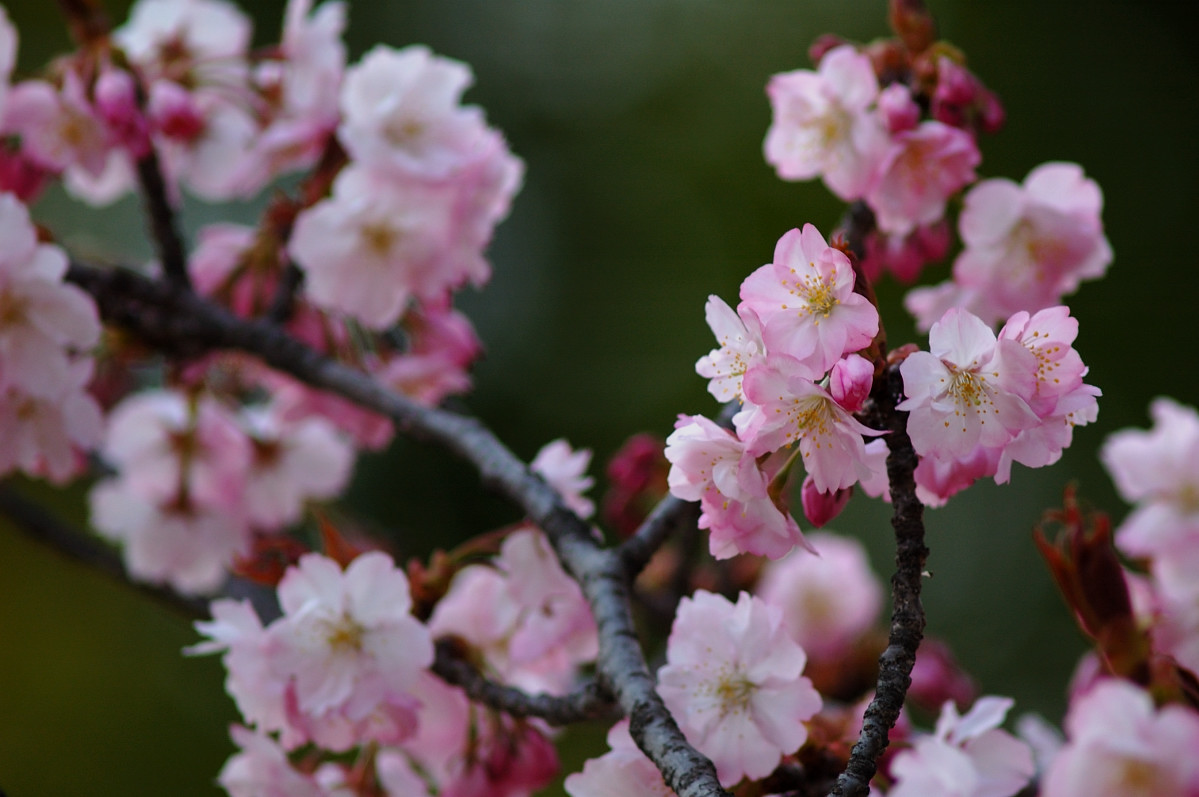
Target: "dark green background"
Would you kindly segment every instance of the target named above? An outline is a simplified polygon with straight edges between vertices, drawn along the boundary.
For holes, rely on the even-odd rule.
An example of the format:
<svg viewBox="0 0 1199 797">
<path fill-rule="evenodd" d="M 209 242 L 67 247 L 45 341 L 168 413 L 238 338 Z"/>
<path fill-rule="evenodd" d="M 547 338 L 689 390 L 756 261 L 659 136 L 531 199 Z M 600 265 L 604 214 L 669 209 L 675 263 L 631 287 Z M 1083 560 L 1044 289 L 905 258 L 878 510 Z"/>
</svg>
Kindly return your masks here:
<svg viewBox="0 0 1199 797">
<path fill-rule="evenodd" d="M 595 450 L 600 462 L 636 430 L 667 434 L 676 414 L 715 411 L 691 365 L 712 346 L 701 308 L 709 292 L 734 301 L 740 279 L 767 260 L 783 231 L 809 221 L 828 233 L 841 208 L 819 185 L 779 182 L 759 154 L 770 112 L 762 89 L 771 73 L 808 66 L 805 48 L 822 31 L 863 40 L 886 34 L 883 0 L 421 0 L 352 6 L 349 36 L 354 55 L 380 40 L 396 46 L 419 42 L 474 65 L 478 85 L 469 93 L 527 162 L 526 184 L 492 248 L 495 276 L 487 289 L 461 297 L 489 350 L 467 403 L 524 457 L 558 435 Z M 1000 94 L 1008 111 L 1008 128 L 983 142 L 982 175 L 1021 178 L 1049 159 L 1077 160 L 1105 191 L 1105 224 L 1117 257 L 1108 279 L 1086 285 L 1070 302 L 1082 324 L 1078 346 L 1103 392 L 1099 424 L 1081 431 L 1061 464 L 1039 472 L 1018 468 L 1009 487 L 980 486 L 928 515 L 932 579 L 926 584 L 930 632 L 948 638 L 988 691 L 1017 697 L 1017 707 L 1060 717 L 1065 682 L 1082 645 L 1031 546 L 1030 528 L 1072 478 L 1098 506 L 1124 513 L 1094 455 L 1104 436 L 1124 426 L 1146 424 L 1146 403 L 1158 394 L 1199 402 L 1193 340 L 1199 74 L 1189 3 L 1139 0 L 971 1 L 930 1 L 945 36 L 965 50 L 975 71 Z M 0 784 L 11 797 L 74 795 L 213 795 L 213 779 L 230 750 L 225 726 L 235 717 L 217 660 L 181 658 L 178 650 L 196 639 L 186 622 L 27 543 L 4 526 L 0 535 Z M 400 442 L 388 454 L 363 459 L 350 503 L 418 551 L 513 519 L 509 507 L 480 493 L 473 473 L 428 447 Z M 147 252 L 133 201 L 99 214 L 52 193 L 37 206 L 36 215 L 78 253 L 130 257 Z M 9 12 L 23 33 L 20 67 L 28 72 L 67 44 L 52 3 L 9 0 Z M 891 556 L 886 507 L 856 500 L 835 526 L 866 541 L 882 571 Z M 879 291 L 892 344 L 914 338 L 898 304 L 902 292 L 888 282 Z M 230 208 L 188 207 L 188 233 L 210 220 L 251 217 L 254 203 Z M 282 2 L 254 4 L 260 42 L 275 37 Z M 79 512 L 78 492 L 58 501 L 64 512 Z"/>
</svg>

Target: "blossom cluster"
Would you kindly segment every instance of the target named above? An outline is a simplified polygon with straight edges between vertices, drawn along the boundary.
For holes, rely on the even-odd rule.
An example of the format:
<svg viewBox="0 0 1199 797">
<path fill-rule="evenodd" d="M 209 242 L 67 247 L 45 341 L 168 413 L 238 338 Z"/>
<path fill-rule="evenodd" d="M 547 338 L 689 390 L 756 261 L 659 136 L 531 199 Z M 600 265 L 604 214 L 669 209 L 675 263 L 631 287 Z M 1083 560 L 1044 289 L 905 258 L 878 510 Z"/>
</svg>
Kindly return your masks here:
<svg viewBox="0 0 1199 797">
<path fill-rule="evenodd" d="M 880 460 L 868 455 L 864 437 L 882 434 L 863 425 L 852 414 L 862 407 L 873 383 L 874 365 L 856 352 L 869 346 L 880 328 L 877 310 L 864 296 L 854 292 L 855 275 L 846 253 L 830 246 L 811 224 L 786 233 L 776 246 L 773 262 L 754 271 L 741 285 L 741 302 L 735 312 L 715 295 L 707 303 L 707 318 L 720 346 L 697 363 L 697 371 L 709 379 L 709 391 L 719 399 L 742 401 L 741 411 L 733 418 L 735 434 L 700 416 L 682 416 L 667 442 L 666 455 L 672 464 L 669 480 L 672 495 L 702 503 L 701 528 L 709 528 L 711 553 L 719 559 L 746 552 L 777 558 L 803 542 L 802 533 L 786 508 L 783 487 L 796 458 L 790 450 L 796 443 L 807 473 L 818 493 L 832 495 L 858 484 L 877 480 Z"/>
<path fill-rule="evenodd" d="M 1003 118 L 997 99 L 950 52 L 933 46 L 916 54 L 885 40 L 862 49 L 844 43 L 820 54 L 818 68 L 774 75 L 767 89 L 774 117 L 765 142 L 765 157 L 784 180 L 822 179 L 829 190 L 846 201 L 862 201 L 872 210 L 876 228 L 867 233 L 862 270 L 874 279 L 886 268 L 906 283 L 916 280 L 924 264 L 945 258 L 952 242 L 945 213 L 949 199 L 976 181 L 975 169 L 981 161 L 976 134 L 997 129 Z M 1113 257 L 1101 224 L 1102 194 L 1077 164 L 1054 162 L 1036 167 L 1020 185 L 1000 177 L 977 182 L 965 193 L 957 227 L 963 247 L 953 263 L 952 279 L 937 286 L 912 290 L 905 303 L 925 331 L 951 307 L 962 307 L 992 325 L 1021 310 L 1035 312 L 1058 304 L 1084 280 L 1100 278 Z"/>
</svg>

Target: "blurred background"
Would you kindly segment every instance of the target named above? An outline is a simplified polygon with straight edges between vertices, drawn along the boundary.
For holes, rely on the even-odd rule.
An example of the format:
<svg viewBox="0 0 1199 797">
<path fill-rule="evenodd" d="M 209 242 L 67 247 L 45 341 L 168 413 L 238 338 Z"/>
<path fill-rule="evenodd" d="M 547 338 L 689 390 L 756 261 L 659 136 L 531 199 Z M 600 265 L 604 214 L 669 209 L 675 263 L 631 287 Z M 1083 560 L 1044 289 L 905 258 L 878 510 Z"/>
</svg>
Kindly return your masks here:
<svg viewBox="0 0 1199 797">
<path fill-rule="evenodd" d="M 527 164 L 526 184 L 492 245 L 493 282 L 460 298 L 488 349 L 466 403 L 526 459 L 557 436 L 593 450 L 602 492 L 602 463 L 635 431 L 667 435 L 677 413 L 716 412 L 692 363 L 713 346 L 702 307 L 711 292 L 733 303 L 742 277 L 769 259 L 780 234 L 807 221 L 830 232 L 843 208 L 819 185 L 779 182 L 760 154 L 770 114 L 763 87 L 772 73 L 809 66 L 806 48 L 823 31 L 862 41 L 886 35 L 885 0 L 400 0 L 350 6 L 351 57 L 376 44 L 422 43 L 473 66 L 477 81 L 466 97 L 482 107 Z M 1018 708 L 1060 721 L 1066 682 L 1083 645 L 1031 543 L 1031 528 L 1074 479 L 1087 500 L 1121 518 L 1126 511 L 1094 456 L 1105 436 L 1122 427 L 1147 425 L 1147 404 L 1157 394 L 1199 403 L 1199 374 L 1192 353 L 1196 256 L 1186 247 L 1199 211 L 1199 51 L 1189 39 L 1191 3 L 1184 0 L 1006 0 L 928 0 L 945 37 L 966 51 L 971 67 L 1007 106 L 1007 128 L 983 141 L 982 175 L 1021 179 L 1044 160 L 1078 161 L 1105 191 L 1105 227 L 1117 256 L 1107 279 L 1086 285 L 1069 301 L 1082 326 L 1077 346 L 1103 393 L 1099 423 L 1081 430 L 1060 464 L 1040 471 L 1017 468 L 1008 487 L 982 484 L 929 514 L 928 632 L 948 640 L 987 693 L 1015 696 Z M 185 620 L 31 544 L 0 523 L 0 785 L 10 797 L 53 795 L 215 795 L 214 776 L 232 749 L 226 726 L 236 718 L 216 658 L 184 659 L 179 650 L 198 638 Z M 385 454 L 362 459 L 348 505 L 418 554 L 516 518 L 512 508 L 480 491 L 475 474 L 436 450 L 400 440 Z M 149 253 L 134 200 L 98 213 L 51 191 L 33 213 L 78 254 L 132 259 Z M 54 3 L 7 0 L 8 12 L 21 33 L 18 75 L 28 75 L 68 43 Z M 892 556 L 887 508 L 858 497 L 833 526 L 864 541 L 884 579 Z M 917 339 L 899 304 L 903 289 L 886 281 L 877 288 L 891 343 Z M 189 204 L 182 222 L 190 235 L 210 220 L 252 220 L 260 202 L 224 207 Z M 284 0 L 255 0 L 258 41 L 276 41 Z M 67 517 L 82 518 L 82 491 L 42 494 Z M 568 768 L 602 745 L 602 730 L 581 734 Z M 926 271 L 925 281 L 941 281 L 948 267 Z M 113 3 L 113 20 L 123 20 L 128 3 Z"/>
</svg>

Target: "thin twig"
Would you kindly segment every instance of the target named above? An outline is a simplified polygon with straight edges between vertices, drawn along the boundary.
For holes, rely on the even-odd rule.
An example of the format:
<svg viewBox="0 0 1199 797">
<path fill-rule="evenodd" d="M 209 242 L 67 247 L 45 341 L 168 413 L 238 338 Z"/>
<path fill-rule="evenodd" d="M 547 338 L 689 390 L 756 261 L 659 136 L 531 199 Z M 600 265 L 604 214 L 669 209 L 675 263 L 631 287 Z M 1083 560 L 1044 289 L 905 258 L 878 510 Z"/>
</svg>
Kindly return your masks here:
<svg viewBox="0 0 1199 797">
<path fill-rule="evenodd" d="M 152 144 L 145 155 L 138 159 L 136 169 L 152 238 L 155 243 L 163 273 L 169 281 L 185 289 L 190 289 L 191 285 L 186 265 L 186 256 L 174 209 L 169 199 L 160 161 Z"/>
<path fill-rule="evenodd" d="M 314 387 L 329 390 L 390 418 L 406 433 L 432 441 L 472 464 L 484 482 L 518 505 L 546 534 L 566 570 L 579 582 L 597 623 L 599 642 L 597 672 L 613 691 L 622 710 L 630 717 L 630 732 L 637 743 L 662 772 L 667 784 L 681 797 L 712 797 L 729 794 L 720 787 L 713 764 L 690 746 L 657 693 L 636 634 L 630 611 L 629 580 L 617 550 L 600 548 L 586 523 L 562 504 L 557 492 L 536 475 L 477 419 L 422 405 L 387 389 L 362 372 L 324 356 L 264 321 L 245 321 L 187 291 L 122 270 L 102 270 L 72 262 L 67 278 L 92 294 L 103 318 L 168 351 L 198 353 L 213 349 L 236 349 L 255 355 L 269 365 Z"/>
<path fill-rule="evenodd" d="M 455 643 L 448 639 L 438 639 L 436 645 L 432 671 L 449 684 L 460 687 L 471 699 L 519 718 L 533 716 L 559 726 L 594 720 L 617 720 L 621 713 L 611 693 L 594 680 L 567 695 L 530 694 L 520 689 L 495 682 L 482 675 L 475 666 L 458 654 Z"/>
<path fill-rule="evenodd" d="M 888 745 L 890 730 L 897 720 L 910 685 L 910 675 L 925 625 L 925 617 L 920 598 L 923 574 L 928 551 L 924 544 L 923 506 L 916 496 L 914 474 L 918 459 L 906 430 L 908 413 L 894 409 L 903 396 L 902 378 L 896 364 L 886 368 L 874 391 L 873 425 L 890 431 L 885 437 L 889 451 L 887 467 L 893 511 L 892 524 L 896 538 L 896 571 L 892 578 L 893 610 L 888 645 L 880 657 L 880 668 L 875 695 L 866 710 L 861 731 L 845 770 L 838 778 L 829 797 L 860 797 L 869 791 L 869 783 L 877 770 L 877 761 Z"/>
</svg>

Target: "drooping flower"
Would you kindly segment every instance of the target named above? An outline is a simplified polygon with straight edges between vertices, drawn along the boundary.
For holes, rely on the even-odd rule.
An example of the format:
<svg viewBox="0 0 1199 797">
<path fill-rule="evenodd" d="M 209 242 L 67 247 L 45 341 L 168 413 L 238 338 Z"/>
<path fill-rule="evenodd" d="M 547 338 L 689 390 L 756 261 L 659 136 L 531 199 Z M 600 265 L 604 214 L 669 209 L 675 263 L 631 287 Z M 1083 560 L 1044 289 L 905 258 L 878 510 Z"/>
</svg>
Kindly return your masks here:
<svg viewBox="0 0 1199 797">
<path fill-rule="evenodd" d="M 539 474 L 560 493 L 568 507 L 575 511 L 581 518 L 587 519 L 594 513 L 595 507 L 594 503 L 582 494 L 594 485 L 594 479 L 586 475 L 587 469 L 591 459 L 591 451 L 587 449 L 575 451 L 566 440 L 561 438 L 544 445 L 530 464 L 530 469 Z"/>
<path fill-rule="evenodd" d="M 743 592 L 735 605 L 720 595 L 700 590 L 681 601 L 667 645 L 667 664 L 659 670 L 659 693 L 691 743 L 714 762 L 721 783 L 729 786 L 744 777 L 761 778 L 772 772 L 783 755 L 797 751 L 809 737 L 805 722 L 821 709 L 822 699 L 802 672 L 807 659 L 804 651 L 786 634 L 781 610 Z"/>
</svg>

